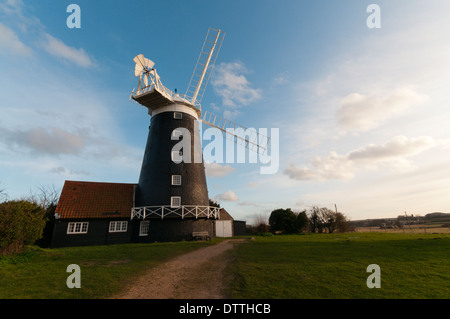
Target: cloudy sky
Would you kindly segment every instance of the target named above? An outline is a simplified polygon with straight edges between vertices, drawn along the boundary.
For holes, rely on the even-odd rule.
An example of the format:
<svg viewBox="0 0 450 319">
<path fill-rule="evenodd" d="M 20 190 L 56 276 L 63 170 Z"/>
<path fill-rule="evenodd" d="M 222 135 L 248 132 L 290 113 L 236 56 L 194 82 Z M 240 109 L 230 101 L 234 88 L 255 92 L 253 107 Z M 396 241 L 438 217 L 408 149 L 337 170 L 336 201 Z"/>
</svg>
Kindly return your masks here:
<svg viewBox="0 0 450 319">
<path fill-rule="evenodd" d="M 278 167 L 270 174 L 262 174 L 262 168 L 270 165 L 261 158 L 255 163 L 230 163 L 212 156 L 205 156 L 209 196 L 217 200 L 237 219 L 251 220 L 255 214 L 268 214 L 275 208 L 291 208 L 299 212 L 314 205 L 337 208 L 352 219 L 394 217 L 405 212 L 422 215 L 435 211 L 450 212 L 450 110 L 449 106 L 450 64 L 450 26 L 448 1 L 394 1 L 231 0 L 222 2 L 201 0 L 189 1 L 50 1 L 0 0 L 0 187 L 12 199 L 27 195 L 38 186 L 51 185 L 61 189 L 65 180 L 137 183 L 148 130 L 149 117 L 143 107 L 128 100 L 131 90 L 137 86 L 132 58 L 140 53 L 153 60 L 164 85 L 182 92 L 186 89 L 208 27 L 223 29 L 226 34 L 212 77 L 202 101 L 202 108 L 246 126 L 273 132 L 268 157 Z M 67 7 L 74 2 L 81 8 L 81 28 L 69 28 Z M 379 28 L 368 28 L 375 12 L 366 10 L 371 3 L 379 7 Z M 211 141 L 205 139 L 202 144 L 207 148 Z"/>
</svg>

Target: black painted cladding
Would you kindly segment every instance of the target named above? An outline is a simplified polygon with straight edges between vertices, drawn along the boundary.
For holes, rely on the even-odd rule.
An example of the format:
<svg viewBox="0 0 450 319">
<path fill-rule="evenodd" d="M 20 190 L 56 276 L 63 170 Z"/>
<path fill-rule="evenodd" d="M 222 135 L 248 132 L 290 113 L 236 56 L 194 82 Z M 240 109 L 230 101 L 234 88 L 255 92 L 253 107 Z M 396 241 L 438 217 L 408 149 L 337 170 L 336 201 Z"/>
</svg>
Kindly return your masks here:
<svg viewBox="0 0 450 319">
<path fill-rule="evenodd" d="M 62 247 L 79 246 L 102 245 L 127 243 L 131 242 L 133 229 L 129 220 L 119 219 L 69 219 L 65 220 L 55 220 L 54 225 L 53 237 L 51 244 L 52 248 Z M 67 227 L 70 222 L 88 222 L 88 229 L 86 234 L 67 234 Z M 125 221 L 128 223 L 126 232 L 113 233 L 109 232 L 109 226 L 111 221 Z"/>
<path fill-rule="evenodd" d="M 181 196 L 181 205 L 186 205 L 209 206 L 209 202 L 208 195 L 205 172 L 204 163 L 193 163 L 194 159 L 194 133 L 199 134 L 198 121 L 191 115 L 183 113 L 182 119 L 174 119 L 174 112 L 163 112 L 152 117 L 150 124 L 148 137 L 138 185 L 136 189 L 136 198 L 135 207 L 171 205 L 171 196 Z M 191 155 L 192 163 L 174 163 L 171 158 L 172 147 L 180 141 L 171 139 L 173 130 L 178 128 L 185 128 L 189 130 L 191 137 Z M 171 186 L 171 179 L 172 175 L 182 175 L 182 186 Z"/>
</svg>

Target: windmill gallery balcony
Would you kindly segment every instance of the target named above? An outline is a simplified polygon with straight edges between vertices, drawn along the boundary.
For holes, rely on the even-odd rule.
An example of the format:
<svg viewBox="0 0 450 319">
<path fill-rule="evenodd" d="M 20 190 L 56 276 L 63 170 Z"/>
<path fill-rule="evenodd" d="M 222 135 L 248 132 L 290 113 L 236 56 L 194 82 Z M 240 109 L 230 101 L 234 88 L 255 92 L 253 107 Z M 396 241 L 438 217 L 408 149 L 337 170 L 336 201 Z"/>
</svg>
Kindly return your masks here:
<svg viewBox="0 0 450 319">
<path fill-rule="evenodd" d="M 146 220 L 144 219 L 155 217 L 163 219 L 166 218 L 195 218 L 220 219 L 220 208 L 211 206 L 204 206 L 184 205 L 175 207 L 169 206 L 155 206 L 133 207 L 131 214 L 131 220 L 135 219 L 139 219 Z"/>
</svg>

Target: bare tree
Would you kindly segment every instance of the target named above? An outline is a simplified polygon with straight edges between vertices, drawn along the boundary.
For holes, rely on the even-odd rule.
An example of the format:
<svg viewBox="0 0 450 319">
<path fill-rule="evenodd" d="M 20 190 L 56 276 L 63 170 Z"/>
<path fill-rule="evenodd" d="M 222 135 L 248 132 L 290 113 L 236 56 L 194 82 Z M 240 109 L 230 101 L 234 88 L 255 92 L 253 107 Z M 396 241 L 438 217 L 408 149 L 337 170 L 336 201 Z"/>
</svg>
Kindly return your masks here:
<svg viewBox="0 0 450 319">
<path fill-rule="evenodd" d="M 351 231 L 351 227 L 350 223 L 348 219 L 344 214 L 324 207 L 320 208 L 314 205 L 309 211 L 309 217 L 310 231 L 314 233 L 315 232 L 321 233 L 325 231 L 332 233 L 336 231 L 341 232 L 346 232 Z"/>
<path fill-rule="evenodd" d="M 337 226 L 337 213 L 330 209 L 326 208 L 320 208 L 319 214 L 320 214 L 323 225 L 328 231 L 329 233 L 333 233 L 336 230 Z"/>
<path fill-rule="evenodd" d="M 320 208 L 316 206 L 313 206 L 309 211 L 309 221 L 310 231 L 313 233 L 317 232 L 322 234 L 323 230 L 323 223 L 322 216 L 320 212 Z"/>
<path fill-rule="evenodd" d="M 60 192 L 60 190 L 53 185 L 49 186 L 45 186 L 41 185 L 42 186 L 38 186 L 36 191 L 34 192 L 30 190 L 30 194 L 27 199 L 31 202 L 33 202 L 37 204 L 46 210 L 53 206 L 54 206 L 58 203 Z"/>
<path fill-rule="evenodd" d="M 254 220 L 253 229 L 254 227 L 255 232 L 260 233 L 264 233 L 269 231 L 270 229 L 269 225 L 268 224 L 268 219 L 266 215 L 262 213 L 260 213 L 255 215 Z"/>
</svg>

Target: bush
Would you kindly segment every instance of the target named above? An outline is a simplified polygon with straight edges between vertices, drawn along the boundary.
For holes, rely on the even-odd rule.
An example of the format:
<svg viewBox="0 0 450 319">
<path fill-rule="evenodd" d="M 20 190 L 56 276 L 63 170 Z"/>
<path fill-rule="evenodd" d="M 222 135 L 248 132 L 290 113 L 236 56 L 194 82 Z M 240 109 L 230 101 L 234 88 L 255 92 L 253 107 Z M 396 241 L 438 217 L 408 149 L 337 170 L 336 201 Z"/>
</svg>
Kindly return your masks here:
<svg viewBox="0 0 450 319">
<path fill-rule="evenodd" d="M 41 238 L 45 224 L 45 209 L 34 203 L 26 201 L 8 201 L 0 204 L 0 254 L 11 254 L 21 252 L 25 245 L 31 245 Z"/>
</svg>

